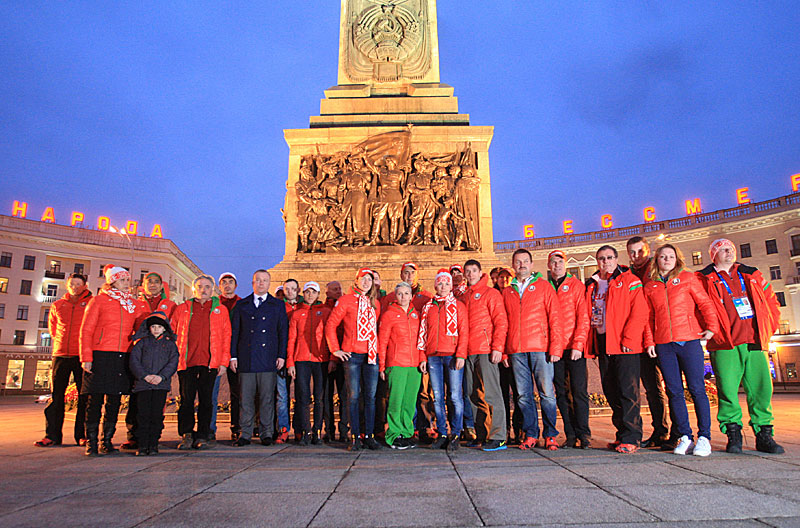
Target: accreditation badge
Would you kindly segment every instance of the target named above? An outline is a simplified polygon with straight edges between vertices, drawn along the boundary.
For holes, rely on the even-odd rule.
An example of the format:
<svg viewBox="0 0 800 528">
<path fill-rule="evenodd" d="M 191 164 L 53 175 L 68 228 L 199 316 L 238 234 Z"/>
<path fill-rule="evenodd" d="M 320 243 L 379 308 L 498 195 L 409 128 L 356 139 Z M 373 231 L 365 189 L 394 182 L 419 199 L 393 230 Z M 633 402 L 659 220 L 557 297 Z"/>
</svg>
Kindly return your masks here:
<svg viewBox="0 0 800 528">
<path fill-rule="evenodd" d="M 750 319 L 754 317 L 754 313 L 748 297 L 735 297 L 732 298 L 734 306 L 739 316 L 742 320 Z"/>
</svg>

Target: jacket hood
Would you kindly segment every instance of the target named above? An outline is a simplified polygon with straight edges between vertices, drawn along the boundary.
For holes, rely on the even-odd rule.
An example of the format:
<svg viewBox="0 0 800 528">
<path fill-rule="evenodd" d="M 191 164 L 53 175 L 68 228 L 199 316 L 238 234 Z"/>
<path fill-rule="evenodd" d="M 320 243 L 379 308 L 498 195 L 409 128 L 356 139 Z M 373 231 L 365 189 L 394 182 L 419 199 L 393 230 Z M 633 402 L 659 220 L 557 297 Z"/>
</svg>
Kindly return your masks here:
<svg viewBox="0 0 800 528">
<path fill-rule="evenodd" d="M 74 300 L 76 302 L 83 299 L 87 300 L 92 297 L 92 292 L 87 288 L 80 294 L 76 297 L 73 296 L 68 292 L 63 295 L 62 299 L 72 302 Z"/>
<path fill-rule="evenodd" d="M 150 314 L 140 325 L 134 336 L 134 341 L 150 335 L 149 328 L 151 324 L 157 323 L 161 325 L 165 328 L 164 336 L 170 337 L 172 340 L 176 340 L 176 335 L 171 328 L 169 320 L 164 312 L 160 311 L 155 311 Z"/>
<path fill-rule="evenodd" d="M 631 269 L 622 265 L 618 265 L 618 266 L 608 279 L 616 278 L 623 273 Z M 585 280 L 585 285 L 588 286 L 598 281 L 599 279 L 599 269 L 589 278 Z"/>
<path fill-rule="evenodd" d="M 737 269 L 742 273 L 751 275 L 757 271 L 757 268 L 748 266 L 740 263 L 736 261 Z M 715 267 L 713 263 L 707 266 L 698 272 L 706 277 L 715 273 Z"/>
</svg>

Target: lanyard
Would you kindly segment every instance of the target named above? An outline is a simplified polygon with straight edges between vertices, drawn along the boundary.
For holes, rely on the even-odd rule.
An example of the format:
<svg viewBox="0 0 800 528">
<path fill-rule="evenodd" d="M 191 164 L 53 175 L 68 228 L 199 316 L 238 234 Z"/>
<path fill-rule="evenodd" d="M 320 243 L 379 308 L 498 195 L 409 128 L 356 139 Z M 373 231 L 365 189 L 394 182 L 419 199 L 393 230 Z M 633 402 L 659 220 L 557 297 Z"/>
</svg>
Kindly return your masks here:
<svg viewBox="0 0 800 528">
<path fill-rule="evenodd" d="M 726 281 L 719 272 L 715 272 L 721 281 L 724 285 L 731 298 L 733 298 L 733 294 L 730 287 Z M 743 296 L 747 296 L 746 286 L 742 276 L 741 272 L 737 270 L 738 278 L 739 276 Z"/>
</svg>

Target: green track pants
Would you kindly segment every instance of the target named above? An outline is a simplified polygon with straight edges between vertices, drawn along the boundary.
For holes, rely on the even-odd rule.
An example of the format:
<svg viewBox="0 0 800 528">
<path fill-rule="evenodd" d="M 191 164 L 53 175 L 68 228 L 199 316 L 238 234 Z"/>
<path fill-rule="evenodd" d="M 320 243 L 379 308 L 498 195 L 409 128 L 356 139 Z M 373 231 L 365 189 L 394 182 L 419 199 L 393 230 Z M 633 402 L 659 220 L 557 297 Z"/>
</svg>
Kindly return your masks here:
<svg viewBox="0 0 800 528">
<path fill-rule="evenodd" d="M 726 424 L 733 423 L 742 425 L 742 411 L 739 401 L 738 389 L 741 383 L 745 391 L 751 425 L 756 433 L 765 425 L 773 425 L 773 415 L 771 402 L 773 391 L 772 381 L 766 352 L 759 350 L 751 349 L 752 345 L 742 344 L 731 350 L 720 350 L 710 352 L 711 363 L 715 374 L 719 400 L 717 417 L 722 432 L 726 433 Z"/>
<path fill-rule="evenodd" d="M 385 436 L 386 443 L 391 445 L 395 439 L 401 436 L 408 439 L 412 438 L 414 433 L 414 425 L 413 421 L 416 409 L 417 396 L 420 388 L 421 374 L 416 367 L 395 367 L 386 368 L 388 385 L 387 430 Z"/>
</svg>

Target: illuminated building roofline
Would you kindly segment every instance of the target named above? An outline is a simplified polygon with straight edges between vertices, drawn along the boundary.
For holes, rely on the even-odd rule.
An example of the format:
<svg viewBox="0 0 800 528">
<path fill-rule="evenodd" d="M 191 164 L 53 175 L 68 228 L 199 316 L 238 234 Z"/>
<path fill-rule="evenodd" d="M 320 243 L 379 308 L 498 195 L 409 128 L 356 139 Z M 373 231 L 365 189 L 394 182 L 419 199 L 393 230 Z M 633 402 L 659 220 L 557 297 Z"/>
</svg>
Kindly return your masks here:
<svg viewBox="0 0 800 528">
<path fill-rule="evenodd" d="M 522 248 L 538 250 L 553 249 L 598 243 L 606 243 L 624 241 L 634 236 L 654 237 L 660 234 L 667 235 L 702 226 L 711 226 L 744 219 L 768 215 L 797 208 L 800 203 L 800 192 L 760 202 L 754 202 L 731 208 L 705 213 L 700 213 L 668 220 L 648 222 L 630 226 L 602 230 L 549 237 L 532 238 L 494 243 L 494 250 L 498 253 L 506 253 Z"/>
</svg>

